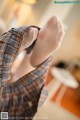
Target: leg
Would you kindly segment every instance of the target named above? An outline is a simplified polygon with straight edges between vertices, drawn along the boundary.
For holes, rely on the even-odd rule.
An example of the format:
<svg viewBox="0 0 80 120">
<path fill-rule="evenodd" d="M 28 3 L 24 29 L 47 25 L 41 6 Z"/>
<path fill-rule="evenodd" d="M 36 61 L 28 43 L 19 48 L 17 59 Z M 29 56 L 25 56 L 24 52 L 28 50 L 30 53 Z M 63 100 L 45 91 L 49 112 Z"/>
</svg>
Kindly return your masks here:
<svg viewBox="0 0 80 120">
<path fill-rule="evenodd" d="M 18 55 L 11 68 L 11 74 L 12 76 L 10 80 L 7 81 L 10 83 L 12 83 L 16 81 L 23 76 L 29 73 L 35 69 L 35 68 L 32 67 L 30 63 L 29 55 L 27 55 L 25 50 L 21 52 L 20 53 L 19 55 Z M 21 54 L 23 54 L 24 51 L 24 57 L 25 58 L 21 58 L 23 57 Z"/>
<path fill-rule="evenodd" d="M 46 23 L 44 27 L 40 29 L 38 37 L 35 45 L 32 52 L 30 59 L 32 66 L 36 67 L 38 65 L 41 63 L 47 58 L 57 49 L 58 49 L 64 36 L 64 28 L 62 23 L 59 19 L 58 17 L 54 16 L 50 18 Z"/>
<path fill-rule="evenodd" d="M 11 117 L 14 117 L 14 120 L 15 120 L 15 117 L 18 117 L 18 119 L 21 117 L 23 117 L 22 120 L 26 120 L 26 116 L 28 119 L 28 120 L 32 120 L 33 117 L 37 111 L 37 108 L 39 99 L 41 92 L 42 87 L 43 89 L 44 83 L 44 79 L 46 79 L 47 71 L 48 73 L 48 68 L 50 65 L 52 59 L 50 56 L 46 61 L 39 66 L 39 67 L 28 74 L 24 76 L 14 83 L 11 84 L 11 83 L 5 86 L 2 97 L 0 100 L 0 112 L 5 112 L 5 111 L 9 113 L 9 117 L 10 117 L 9 119 L 11 120 Z"/>
<path fill-rule="evenodd" d="M 9 31 L 0 36 L 0 86 L 1 88 L 4 83 L 6 84 L 6 83 L 11 77 L 11 68 L 12 64 L 14 61 L 19 52 L 19 50 L 21 50 L 25 48 L 25 44 L 24 46 L 25 43 L 27 48 L 28 46 L 29 48 L 29 44 L 30 46 L 35 39 L 36 39 L 38 30 L 36 28 L 28 27 L 19 27 L 21 28 L 12 29 Z M 22 43 L 22 47 L 21 45 Z M 26 43 L 25 42 L 26 40 Z"/>
<path fill-rule="evenodd" d="M 59 47 L 64 36 L 64 28 L 62 23 L 59 19 L 58 17 L 54 16 L 52 17 L 47 21 L 46 25 L 42 28 L 40 30 L 38 34 L 38 37 L 33 49 L 31 55 L 29 56 L 27 56 L 28 62 L 29 60 L 28 64 L 24 61 L 26 60 L 23 61 L 22 65 L 23 66 L 19 68 L 16 72 L 18 76 L 22 74 L 24 70 L 24 74 L 26 71 L 26 73 L 33 69 L 33 67 L 37 68 L 35 67 L 38 66 L 40 64 L 47 58 Z M 23 63 L 25 62 L 25 64 Z M 29 67 L 26 67 L 27 66 Z"/>
</svg>

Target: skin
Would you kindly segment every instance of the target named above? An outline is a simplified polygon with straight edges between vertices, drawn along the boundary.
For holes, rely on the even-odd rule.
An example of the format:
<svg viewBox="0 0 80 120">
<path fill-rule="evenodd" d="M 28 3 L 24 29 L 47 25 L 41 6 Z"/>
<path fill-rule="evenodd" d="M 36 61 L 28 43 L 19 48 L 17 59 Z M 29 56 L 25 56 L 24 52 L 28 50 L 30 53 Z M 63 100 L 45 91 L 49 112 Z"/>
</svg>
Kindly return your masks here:
<svg viewBox="0 0 80 120">
<path fill-rule="evenodd" d="M 32 52 L 30 55 L 26 55 L 25 53 L 25 56 L 23 60 L 24 61 L 20 61 L 18 57 L 17 58 L 14 62 L 12 68 L 12 78 L 8 81 L 12 83 L 16 81 L 15 76 L 15 72 L 17 76 L 17 78 L 19 78 L 35 69 L 38 65 L 39 65 L 45 60 L 55 51 L 60 47 L 62 41 L 65 34 L 64 29 L 64 27 L 60 19 L 56 16 L 52 16 L 46 23 L 40 31 L 37 30 L 37 28 L 32 28 L 31 26 L 31 28 L 28 35 L 26 36 L 25 34 L 24 38 L 20 51 L 24 50 L 24 48 L 26 48 L 32 44 L 37 37 L 37 40 Z"/>
<path fill-rule="evenodd" d="M 64 28 L 62 23 L 58 17 L 56 16 L 51 17 L 49 20 L 48 20 L 44 26 L 39 32 L 36 44 L 35 45 L 33 51 L 31 55 L 30 60 L 32 66 L 36 67 L 49 57 L 54 51 L 58 49 L 61 44 L 63 38 L 65 33 L 64 32 Z"/>
</svg>

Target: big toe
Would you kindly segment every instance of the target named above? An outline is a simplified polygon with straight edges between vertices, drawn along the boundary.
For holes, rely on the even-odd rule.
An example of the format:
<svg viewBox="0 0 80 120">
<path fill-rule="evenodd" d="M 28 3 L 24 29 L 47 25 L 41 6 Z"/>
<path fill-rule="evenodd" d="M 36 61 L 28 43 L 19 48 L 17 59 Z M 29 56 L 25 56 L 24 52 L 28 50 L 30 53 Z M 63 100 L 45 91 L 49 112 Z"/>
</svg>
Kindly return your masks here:
<svg viewBox="0 0 80 120">
<path fill-rule="evenodd" d="M 58 16 L 53 16 L 47 21 L 46 26 L 48 27 L 52 27 L 53 28 L 57 23 L 59 19 Z"/>
</svg>

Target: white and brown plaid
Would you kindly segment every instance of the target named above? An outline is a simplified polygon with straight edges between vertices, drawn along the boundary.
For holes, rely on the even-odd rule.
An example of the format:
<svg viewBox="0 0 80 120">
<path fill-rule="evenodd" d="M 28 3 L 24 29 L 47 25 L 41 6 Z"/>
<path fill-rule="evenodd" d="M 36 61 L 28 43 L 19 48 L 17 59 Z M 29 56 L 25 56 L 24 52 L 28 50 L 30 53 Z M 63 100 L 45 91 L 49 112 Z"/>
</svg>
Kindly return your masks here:
<svg viewBox="0 0 80 120">
<path fill-rule="evenodd" d="M 1 35 L 0 38 L 0 86 L 2 86 L 2 82 L 5 81 L 9 80 L 11 77 L 10 70 L 11 72 L 11 66 L 17 55 L 19 51 L 23 38 L 24 33 L 28 34 L 26 33 L 28 32 L 30 27 L 28 27 L 22 26 L 24 27 L 15 28 L 17 29 L 13 28 L 7 32 Z"/>
<path fill-rule="evenodd" d="M 33 117 L 37 111 L 38 106 L 38 102 L 39 102 L 43 103 L 41 102 L 45 100 L 40 101 L 41 92 L 44 88 L 45 84 L 44 79 L 46 79 L 47 74 L 48 70 L 49 67 L 52 59 L 52 56 L 51 56 L 34 70 L 28 74 L 27 74 L 18 80 L 14 83 L 9 83 L 4 86 L 2 85 L 2 81 L 7 80 L 9 79 L 11 74 L 10 72 L 11 66 L 18 53 L 23 37 L 24 32 L 28 33 L 28 28 L 30 27 L 19 27 L 21 28 L 12 29 L 8 32 L 4 34 L 0 37 L 0 82 L 1 86 L 0 105 L 0 112 L 8 112 L 9 116 L 9 120 L 32 120 L 33 118 Z M 47 95 L 46 93 L 48 92 L 42 92 L 42 93 L 45 97 Z"/>
</svg>

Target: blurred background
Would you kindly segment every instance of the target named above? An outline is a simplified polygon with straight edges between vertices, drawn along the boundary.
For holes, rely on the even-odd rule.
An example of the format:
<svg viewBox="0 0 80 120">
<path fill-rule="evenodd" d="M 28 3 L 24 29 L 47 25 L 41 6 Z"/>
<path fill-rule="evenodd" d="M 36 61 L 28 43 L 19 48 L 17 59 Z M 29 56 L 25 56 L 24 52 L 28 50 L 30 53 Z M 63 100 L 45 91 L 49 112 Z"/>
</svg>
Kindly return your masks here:
<svg viewBox="0 0 80 120">
<path fill-rule="evenodd" d="M 34 120 L 36 119 L 39 120 L 80 120 L 80 4 L 56 4 L 55 5 L 54 0 L 0 0 L 0 34 L 1 34 L 13 27 L 18 27 L 24 25 L 37 25 L 41 27 L 44 25 L 48 18 L 52 16 L 57 14 L 63 22 L 65 29 L 66 34 L 59 50 L 53 54 L 53 62 L 50 68 L 47 79 L 46 84 L 47 88 L 49 92 L 49 96 L 47 97 L 46 101 L 40 109 L 39 109 L 37 114 L 35 115 Z M 78 0 L 74 0 L 76 1 Z"/>
</svg>

